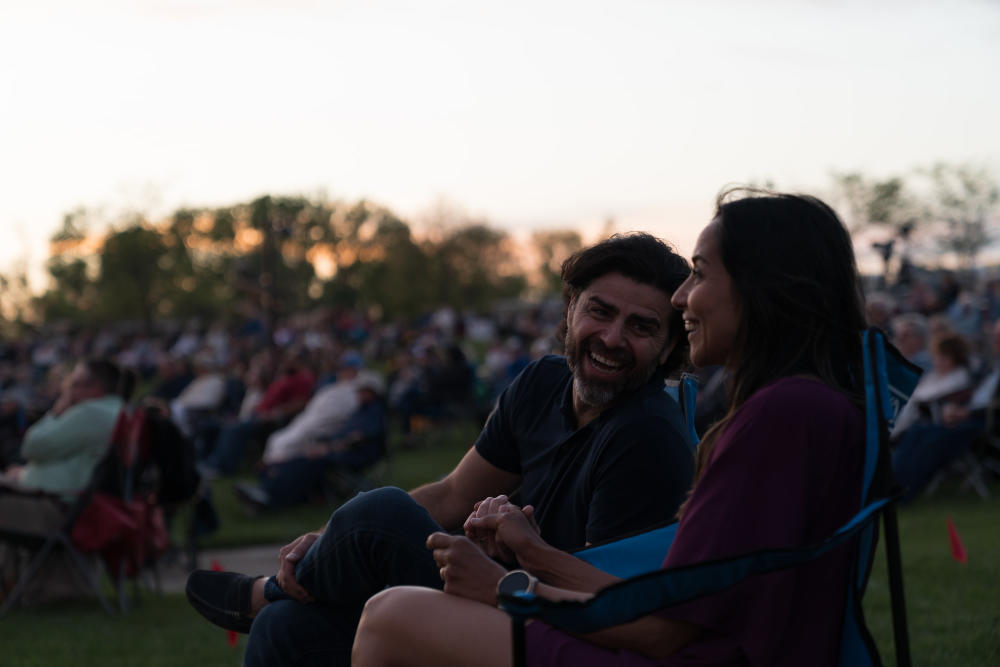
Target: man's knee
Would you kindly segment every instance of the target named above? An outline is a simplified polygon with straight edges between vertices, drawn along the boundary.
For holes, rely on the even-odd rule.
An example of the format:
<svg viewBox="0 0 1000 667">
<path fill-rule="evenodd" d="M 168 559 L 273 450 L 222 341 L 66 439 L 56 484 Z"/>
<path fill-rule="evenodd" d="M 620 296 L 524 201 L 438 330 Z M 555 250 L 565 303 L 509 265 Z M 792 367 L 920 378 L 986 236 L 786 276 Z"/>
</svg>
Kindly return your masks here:
<svg viewBox="0 0 1000 667">
<path fill-rule="evenodd" d="M 431 521 L 430 517 L 426 510 L 412 499 L 410 494 L 397 487 L 382 487 L 374 490 L 360 493 L 338 509 L 331 518 L 331 525 L 338 521 L 362 522 L 366 523 L 388 521 L 395 523 L 402 521 Z"/>
</svg>

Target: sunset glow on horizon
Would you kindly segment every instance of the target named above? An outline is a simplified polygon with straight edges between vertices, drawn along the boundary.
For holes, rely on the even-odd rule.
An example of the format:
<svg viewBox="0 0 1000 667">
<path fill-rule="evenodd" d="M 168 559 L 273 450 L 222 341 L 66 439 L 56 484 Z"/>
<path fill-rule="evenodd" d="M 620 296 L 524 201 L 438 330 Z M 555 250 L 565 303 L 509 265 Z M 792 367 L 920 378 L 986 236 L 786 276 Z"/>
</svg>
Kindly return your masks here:
<svg viewBox="0 0 1000 667">
<path fill-rule="evenodd" d="M 233 205 L 261 195 L 324 194 L 334 200 L 369 199 L 416 225 L 442 200 L 524 238 L 533 229 L 574 228 L 591 238 L 610 217 L 620 230 L 645 228 L 689 252 L 720 188 L 729 183 L 772 181 L 777 187 L 826 194 L 833 169 L 884 177 L 941 162 L 983 164 L 1000 175 L 1000 88 L 1000 3 L 984 0 L 943 3 L 772 0 L 751 5 L 730 0 L 698 2 L 513 2 L 487 6 L 450 0 L 345 2 L 244 0 L 130 2 L 39 0 L 0 8 L 0 225 L 0 272 L 25 259 L 32 265 L 34 288 L 40 289 L 48 240 L 67 212 L 80 207 L 102 210 L 110 223 L 129 210 L 157 221 L 178 208 Z"/>
</svg>

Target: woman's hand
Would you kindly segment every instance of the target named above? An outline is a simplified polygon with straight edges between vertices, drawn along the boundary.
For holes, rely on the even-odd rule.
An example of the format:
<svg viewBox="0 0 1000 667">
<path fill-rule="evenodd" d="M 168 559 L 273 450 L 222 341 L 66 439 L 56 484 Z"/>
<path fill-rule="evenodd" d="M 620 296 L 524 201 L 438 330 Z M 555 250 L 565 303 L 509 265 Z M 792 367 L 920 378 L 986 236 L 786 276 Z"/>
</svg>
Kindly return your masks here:
<svg viewBox="0 0 1000 667">
<path fill-rule="evenodd" d="M 467 519 L 463 527 L 467 537 L 474 541 L 491 557 L 507 562 L 515 562 L 517 550 L 512 548 L 517 541 L 499 539 L 497 535 L 498 526 L 504 524 L 502 516 L 508 514 L 518 514 L 526 522 L 517 524 L 522 527 L 527 526 L 536 537 L 540 532 L 533 518 L 534 511 L 531 505 L 521 508 L 509 502 L 507 496 L 501 495 L 495 498 L 489 497 L 477 503 L 473 511 Z M 510 538 L 519 537 L 512 527 L 507 529 Z M 520 522 L 517 518 L 508 521 Z"/>
<path fill-rule="evenodd" d="M 426 543 L 428 548 L 433 549 L 433 557 L 439 568 L 440 575 L 445 584 L 443 589 L 446 593 L 478 601 L 493 606 L 497 605 L 496 588 L 499 581 L 507 571 L 465 536 L 454 536 L 436 531 L 429 536 Z"/>
</svg>

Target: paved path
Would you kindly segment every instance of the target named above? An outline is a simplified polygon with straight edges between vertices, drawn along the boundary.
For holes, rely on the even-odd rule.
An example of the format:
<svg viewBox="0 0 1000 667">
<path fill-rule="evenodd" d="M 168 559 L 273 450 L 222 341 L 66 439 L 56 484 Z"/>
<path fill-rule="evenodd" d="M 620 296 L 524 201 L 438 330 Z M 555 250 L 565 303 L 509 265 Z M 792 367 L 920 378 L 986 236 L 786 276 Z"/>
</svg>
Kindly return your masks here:
<svg viewBox="0 0 1000 667">
<path fill-rule="evenodd" d="M 225 570 L 235 571 L 251 575 L 271 575 L 277 571 L 278 559 L 278 551 L 285 544 L 274 544 L 226 549 L 204 549 L 198 553 L 198 569 L 210 569 L 213 559 Z M 181 562 L 162 567 L 161 578 L 163 591 L 167 593 L 183 592 L 188 573 Z"/>
</svg>

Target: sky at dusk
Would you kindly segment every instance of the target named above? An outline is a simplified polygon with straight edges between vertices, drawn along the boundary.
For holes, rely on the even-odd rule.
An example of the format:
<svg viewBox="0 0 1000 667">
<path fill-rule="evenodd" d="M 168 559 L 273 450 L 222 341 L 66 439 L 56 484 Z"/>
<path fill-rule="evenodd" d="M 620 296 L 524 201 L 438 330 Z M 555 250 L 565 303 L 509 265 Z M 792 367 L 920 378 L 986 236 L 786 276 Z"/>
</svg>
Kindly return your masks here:
<svg viewBox="0 0 1000 667">
<path fill-rule="evenodd" d="M 880 178 L 939 161 L 976 164 L 1000 171 L 1000 0 L 854 2 L 845 0 L 553 1 L 487 3 L 463 1 L 155 0 L 36 0 L 0 3 L 0 272 L 27 257 L 36 289 L 42 287 L 39 268 L 64 213 L 79 206 L 103 210 L 110 220 L 132 209 L 155 220 L 182 206 L 226 206 L 264 194 L 324 194 L 331 199 L 370 199 L 415 222 L 443 201 L 520 236 L 539 228 L 579 228 L 589 239 L 610 216 L 619 230 L 644 229 L 672 240 L 686 253 L 711 212 L 714 195 L 727 183 L 770 180 L 779 187 L 825 194 L 833 170 L 859 170 Z"/>
</svg>

